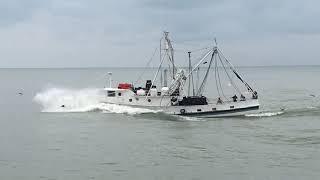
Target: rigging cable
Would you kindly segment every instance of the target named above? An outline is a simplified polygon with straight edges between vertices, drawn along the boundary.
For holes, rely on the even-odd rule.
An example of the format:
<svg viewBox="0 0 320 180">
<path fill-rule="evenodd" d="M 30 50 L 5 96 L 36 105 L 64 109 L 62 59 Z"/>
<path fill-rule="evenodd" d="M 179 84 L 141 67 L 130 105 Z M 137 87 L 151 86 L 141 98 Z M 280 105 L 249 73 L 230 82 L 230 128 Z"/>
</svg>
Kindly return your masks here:
<svg viewBox="0 0 320 180">
<path fill-rule="evenodd" d="M 242 83 L 244 83 L 248 90 L 248 91 L 252 91 L 250 92 L 254 93 L 254 91 L 248 83 L 242 79 L 242 78 L 237 72 L 233 66 L 229 61 L 219 49 L 218 50 L 220 54 L 221 52 L 221 54 L 229 65 L 230 65 L 230 68 L 233 72 L 238 78 Z"/>
<path fill-rule="evenodd" d="M 211 47 L 206 47 L 204 48 L 196 49 L 192 51 L 189 52 L 196 52 L 209 49 Z"/>
<path fill-rule="evenodd" d="M 188 51 L 193 53 L 204 50 L 207 50 L 212 47 L 203 47 L 205 48 L 201 48 Z M 175 49 L 175 52 L 181 53 L 185 53 L 185 50 Z"/>
<path fill-rule="evenodd" d="M 240 94 L 241 94 L 241 91 L 239 89 L 233 81 L 231 77 L 227 71 L 225 66 L 223 62 L 219 53 L 218 52 L 218 56 L 221 63 L 224 69 L 224 70 L 228 77 L 232 85 L 236 91 Z"/>
<path fill-rule="evenodd" d="M 210 61 L 209 65 L 203 80 L 201 84 L 199 89 L 198 90 L 197 95 L 203 94 L 202 93 L 202 92 L 204 88 L 207 81 L 208 76 L 212 63 L 215 53 L 215 51 L 213 51 Z"/>
<path fill-rule="evenodd" d="M 228 100 L 230 99 L 224 94 L 223 88 L 221 82 L 220 74 L 217 66 L 217 73 L 218 77 L 219 87 L 224 98 Z M 218 61 L 217 58 L 217 56 L 214 57 L 216 57 L 216 61 Z"/>
<path fill-rule="evenodd" d="M 159 48 L 155 48 L 155 50 L 152 55 L 148 62 L 147 63 L 145 67 L 145 68 L 138 77 L 138 79 L 136 80 L 134 84 L 138 84 L 136 83 L 140 82 L 141 79 L 144 74 L 152 61 L 158 49 Z"/>
<path fill-rule="evenodd" d="M 221 97 L 221 96 L 218 83 L 217 74 L 217 60 L 215 56 L 215 76 L 216 86 L 219 97 Z"/>
<path fill-rule="evenodd" d="M 161 61 L 156 74 L 155 75 L 152 81 L 151 88 L 153 87 L 155 81 L 162 66 L 163 62 L 165 58 L 163 56 L 163 59 Z M 147 94 L 146 99 L 147 99 L 150 93 L 150 88 Z"/>
</svg>

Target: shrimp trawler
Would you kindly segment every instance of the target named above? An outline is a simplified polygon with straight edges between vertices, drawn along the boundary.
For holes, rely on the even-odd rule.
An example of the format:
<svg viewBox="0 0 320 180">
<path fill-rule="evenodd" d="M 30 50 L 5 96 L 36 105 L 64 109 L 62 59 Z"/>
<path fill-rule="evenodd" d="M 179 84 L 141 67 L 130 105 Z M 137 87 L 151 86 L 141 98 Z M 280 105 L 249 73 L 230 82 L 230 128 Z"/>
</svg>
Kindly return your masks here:
<svg viewBox="0 0 320 180">
<path fill-rule="evenodd" d="M 152 80 L 146 80 L 144 88 L 132 83 L 119 83 L 116 88 L 111 87 L 111 77 L 110 79 L 110 88 L 104 88 L 105 96 L 104 103 L 123 105 L 134 107 L 145 108 L 153 110 L 159 110 L 167 114 L 185 116 L 208 117 L 218 117 L 244 115 L 247 111 L 259 110 L 258 94 L 242 77 L 226 57 L 222 53 L 218 47 L 216 42 L 212 47 L 206 48 L 206 50 L 194 65 L 191 64 L 191 52 L 188 52 L 189 62 L 188 68 L 178 68 L 175 63 L 174 52 L 171 40 L 169 39 L 168 32 L 164 32 L 164 36 L 160 41 L 160 64 Z M 229 82 L 227 88 L 233 89 L 235 93 L 228 96 L 225 92 L 223 85 L 223 81 L 222 74 L 226 75 Z M 206 97 L 204 91 L 209 92 L 215 92 L 216 96 L 212 98 Z M 206 90 L 207 84 L 215 84 L 216 88 Z M 209 76 L 213 70 L 214 80 L 207 81 Z M 245 91 L 241 91 L 238 84 L 240 84 Z"/>
</svg>

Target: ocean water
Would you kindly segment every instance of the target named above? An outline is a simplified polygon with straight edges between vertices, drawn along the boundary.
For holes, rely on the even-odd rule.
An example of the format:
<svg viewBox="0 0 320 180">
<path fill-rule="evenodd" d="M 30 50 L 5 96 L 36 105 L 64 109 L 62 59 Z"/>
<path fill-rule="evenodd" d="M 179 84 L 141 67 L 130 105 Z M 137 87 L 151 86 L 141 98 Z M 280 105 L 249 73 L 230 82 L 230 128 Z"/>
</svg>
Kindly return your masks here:
<svg viewBox="0 0 320 180">
<path fill-rule="evenodd" d="M 160 112 L 100 103 L 101 96 L 100 89 L 108 85 L 108 72 L 113 72 L 114 82 L 134 82 L 143 69 L 135 68 L 56 69 L 0 69 L 0 80 L 2 84 L 0 90 L 0 179 L 16 180 L 57 179 L 75 179 L 79 180 L 96 179 L 200 179 L 302 179 L 318 179 L 320 175 L 320 66 L 298 66 L 296 67 L 252 67 L 239 69 L 244 78 L 258 91 L 261 105 L 259 112 L 249 113 L 242 117 L 206 119 L 192 118 L 183 118 L 166 115 Z M 207 94 L 216 96 L 213 79 L 209 79 Z M 152 79 L 153 69 L 149 69 L 143 79 Z M 66 107 L 60 108 L 63 103 Z"/>
</svg>

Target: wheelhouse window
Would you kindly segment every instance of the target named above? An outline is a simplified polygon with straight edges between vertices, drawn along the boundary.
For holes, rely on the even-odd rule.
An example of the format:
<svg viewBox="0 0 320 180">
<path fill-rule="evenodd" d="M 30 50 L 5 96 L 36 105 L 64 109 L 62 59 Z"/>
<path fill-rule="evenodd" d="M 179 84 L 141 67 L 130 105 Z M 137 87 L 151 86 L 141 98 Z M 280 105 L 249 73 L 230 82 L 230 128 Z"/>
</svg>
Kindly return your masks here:
<svg viewBox="0 0 320 180">
<path fill-rule="evenodd" d="M 110 97 L 115 97 L 116 95 L 115 91 L 107 91 L 107 96 Z"/>
</svg>

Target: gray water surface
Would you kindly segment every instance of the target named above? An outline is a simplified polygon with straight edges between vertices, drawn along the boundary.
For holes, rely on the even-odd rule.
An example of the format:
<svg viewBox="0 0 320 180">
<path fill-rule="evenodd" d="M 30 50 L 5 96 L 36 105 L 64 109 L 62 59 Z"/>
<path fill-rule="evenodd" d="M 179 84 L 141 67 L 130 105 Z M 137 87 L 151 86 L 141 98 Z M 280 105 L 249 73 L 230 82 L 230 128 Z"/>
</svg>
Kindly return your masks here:
<svg viewBox="0 0 320 180">
<path fill-rule="evenodd" d="M 69 89 L 75 92 L 82 89 L 93 88 L 102 88 L 107 85 L 106 73 L 112 71 L 114 75 L 114 82 L 133 82 L 142 70 L 137 68 L 97 69 L 0 69 L 0 78 L 2 85 L 0 89 L 0 179 L 16 180 L 57 179 L 137 179 L 244 179 L 317 179 L 320 175 L 320 67 L 304 67 L 271 67 L 239 68 L 240 71 L 250 84 L 259 91 L 262 115 L 254 114 L 250 117 L 221 118 L 213 119 L 186 119 L 168 116 L 160 113 L 125 113 L 107 112 L 99 109 L 87 111 L 70 113 L 64 112 L 41 112 L 45 109 L 33 99 L 39 93 L 44 94 L 53 88 L 62 90 Z M 214 94 L 214 84 L 210 83 L 208 88 L 213 90 L 207 93 Z M 285 109 L 283 114 L 277 114 L 281 109 Z"/>
</svg>

